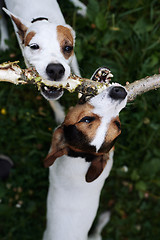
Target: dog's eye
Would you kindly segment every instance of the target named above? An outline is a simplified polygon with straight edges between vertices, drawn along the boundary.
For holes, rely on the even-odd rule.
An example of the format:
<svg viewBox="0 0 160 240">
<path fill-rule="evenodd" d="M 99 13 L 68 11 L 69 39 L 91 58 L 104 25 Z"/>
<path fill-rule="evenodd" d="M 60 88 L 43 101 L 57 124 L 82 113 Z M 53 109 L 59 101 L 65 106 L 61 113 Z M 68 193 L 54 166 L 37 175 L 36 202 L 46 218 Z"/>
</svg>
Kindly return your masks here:
<svg viewBox="0 0 160 240">
<path fill-rule="evenodd" d="M 121 129 L 121 123 L 118 121 L 116 121 L 114 122 L 116 126 L 117 126 L 120 131 Z"/>
<path fill-rule="evenodd" d="M 73 46 L 65 46 L 63 50 L 65 50 L 63 51 L 69 53 L 73 50 Z"/>
<path fill-rule="evenodd" d="M 34 43 L 29 45 L 30 49 L 34 50 L 38 50 L 40 48 L 38 44 Z"/>
<path fill-rule="evenodd" d="M 89 123 L 90 123 L 95 120 L 95 117 L 85 116 L 87 117 L 83 117 L 78 123 L 82 122 Z"/>
</svg>

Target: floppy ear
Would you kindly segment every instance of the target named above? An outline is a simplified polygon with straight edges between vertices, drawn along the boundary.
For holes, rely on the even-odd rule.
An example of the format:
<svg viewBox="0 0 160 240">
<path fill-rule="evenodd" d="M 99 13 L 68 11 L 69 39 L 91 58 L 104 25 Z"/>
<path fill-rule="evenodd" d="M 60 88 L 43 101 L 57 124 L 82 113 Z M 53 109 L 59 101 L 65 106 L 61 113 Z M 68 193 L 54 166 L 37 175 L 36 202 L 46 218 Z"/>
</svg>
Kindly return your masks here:
<svg viewBox="0 0 160 240">
<path fill-rule="evenodd" d="M 14 24 L 14 26 L 15 26 L 20 38 L 23 44 L 24 40 L 24 39 L 27 29 L 29 28 L 27 27 L 28 23 L 24 20 L 23 20 L 20 18 L 16 16 L 9 11 L 5 8 L 2 9 L 6 12 L 6 13 L 12 20 Z"/>
<path fill-rule="evenodd" d="M 98 156 L 92 161 L 90 166 L 87 172 L 86 176 L 86 180 L 87 182 L 91 182 L 98 178 L 104 169 L 106 165 L 108 160 L 109 160 L 109 154 L 107 153 L 99 156 Z"/>
<path fill-rule="evenodd" d="M 67 148 L 64 138 L 63 129 L 60 125 L 60 127 L 58 127 L 55 131 L 53 135 L 51 147 L 50 151 L 46 158 L 44 160 L 44 166 L 47 167 L 51 166 L 54 162 L 56 159 L 57 158 L 63 155 L 67 155 L 68 151 L 68 148 Z"/>
</svg>

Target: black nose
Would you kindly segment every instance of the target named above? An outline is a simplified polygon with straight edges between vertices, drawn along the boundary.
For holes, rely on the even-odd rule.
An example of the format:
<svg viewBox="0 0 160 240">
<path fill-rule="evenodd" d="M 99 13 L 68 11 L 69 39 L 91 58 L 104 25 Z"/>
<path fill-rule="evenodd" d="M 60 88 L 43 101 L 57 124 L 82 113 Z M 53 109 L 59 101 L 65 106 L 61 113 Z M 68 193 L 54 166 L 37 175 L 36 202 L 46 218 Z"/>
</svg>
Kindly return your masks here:
<svg viewBox="0 0 160 240">
<path fill-rule="evenodd" d="M 51 63 L 47 66 L 46 71 L 46 72 L 49 77 L 51 81 L 56 81 L 61 80 L 62 76 L 63 77 L 65 70 L 62 64 L 57 64 Z"/>
<path fill-rule="evenodd" d="M 125 99 L 125 98 L 127 94 L 126 90 L 122 87 L 118 86 L 114 86 L 116 87 L 112 87 L 109 93 L 109 96 L 115 100 L 121 100 Z"/>
</svg>

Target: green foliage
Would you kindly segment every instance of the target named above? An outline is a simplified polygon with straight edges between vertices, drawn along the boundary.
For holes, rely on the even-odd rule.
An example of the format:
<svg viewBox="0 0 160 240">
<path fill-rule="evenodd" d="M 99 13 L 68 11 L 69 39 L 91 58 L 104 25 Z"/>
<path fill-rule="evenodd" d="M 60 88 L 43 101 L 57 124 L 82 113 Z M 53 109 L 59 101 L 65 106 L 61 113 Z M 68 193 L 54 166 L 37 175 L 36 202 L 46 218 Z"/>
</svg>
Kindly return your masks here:
<svg viewBox="0 0 160 240">
<path fill-rule="evenodd" d="M 43 168 L 42 160 L 46 155 L 50 145 L 52 129 L 56 126 L 53 114 L 48 104 L 32 86 L 14 86 L 10 84 L 1 83 L 0 94 L 0 127 L 1 131 L 0 142 L 0 152 L 8 155 L 14 160 L 14 167 L 7 182 L 0 182 L 0 239 L 5 240 L 21 239 L 26 240 L 41 239 L 45 224 L 45 206 L 48 184 L 48 170 Z M 113 169 L 103 189 L 99 212 L 110 209 L 112 213 L 111 219 L 103 233 L 104 240 L 148 240 L 152 239 L 159 240 L 160 230 L 159 226 L 160 200 L 160 119 L 160 91 L 156 90 L 139 97 L 133 103 L 129 103 L 120 116 L 122 124 L 122 133 L 116 145 Z M 114 75 L 114 80 L 123 84 L 127 81 L 131 82 L 146 76 L 154 74 L 159 72 L 160 46 L 160 12 L 158 0 L 125 1 L 115 0 L 84 0 L 88 5 L 87 19 L 76 15 L 72 4 L 67 1 L 59 0 L 68 23 L 76 28 L 76 52 L 80 66 L 81 72 L 84 77 L 90 77 L 96 68 L 103 65 L 109 67 Z M 11 35 L 9 42 L 10 50 L 0 53 L 0 61 L 20 60 L 24 67 L 23 60 L 14 35 L 11 24 L 9 24 Z M 76 102 L 76 94 L 66 94 L 60 101 L 67 109 Z M 19 209 L 17 204 L 22 205 Z"/>
</svg>

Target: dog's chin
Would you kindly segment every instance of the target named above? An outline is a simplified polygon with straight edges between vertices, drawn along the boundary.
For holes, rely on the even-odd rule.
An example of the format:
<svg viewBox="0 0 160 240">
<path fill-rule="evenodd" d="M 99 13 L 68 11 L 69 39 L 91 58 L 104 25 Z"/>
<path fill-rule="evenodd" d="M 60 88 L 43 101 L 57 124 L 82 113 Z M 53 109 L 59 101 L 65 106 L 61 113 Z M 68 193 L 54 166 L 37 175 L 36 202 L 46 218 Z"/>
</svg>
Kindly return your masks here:
<svg viewBox="0 0 160 240">
<path fill-rule="evenodd" d="M 43 97 L 48 100 L 57 100 L 62 97 L 63 93 L 64 93 L 63 89 L 59 89 L 54 87 L 50 87 L 43 85 L 42 85 L 40 90 Z"/>
</svg>

